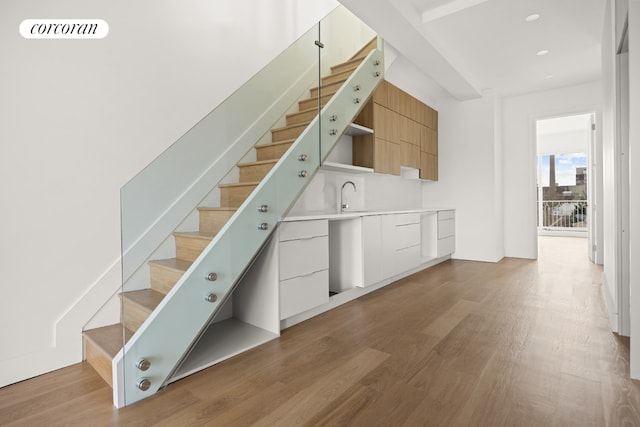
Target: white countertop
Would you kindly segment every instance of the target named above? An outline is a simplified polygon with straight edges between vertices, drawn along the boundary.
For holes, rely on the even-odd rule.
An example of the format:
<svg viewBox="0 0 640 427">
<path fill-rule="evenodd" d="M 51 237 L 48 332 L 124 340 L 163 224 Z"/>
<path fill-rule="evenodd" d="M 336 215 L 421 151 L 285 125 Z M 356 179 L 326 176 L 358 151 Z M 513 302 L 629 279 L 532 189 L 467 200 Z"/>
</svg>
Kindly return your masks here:
<svg viewBox="0 0 640 427">
<path fill-rule="evenodd" d="M 338 213 L 334 210 L 328 211 L 312 211 L 297 215 L 284 217 L 282 221 L 284 222 L 301 221 L 326 219 L 331 220 L 336 220 L 349 219 L 366 216 L 395 214 L 414 213 L 435 213 L 439 211 L 456 210 L 453 208 L 420 208 L 422 209 L 400 210 L 378 211 L 371 210 L 359 211 L 356 210 L 352 211 L 347 210 L 343 213 Z"/>
</svg>

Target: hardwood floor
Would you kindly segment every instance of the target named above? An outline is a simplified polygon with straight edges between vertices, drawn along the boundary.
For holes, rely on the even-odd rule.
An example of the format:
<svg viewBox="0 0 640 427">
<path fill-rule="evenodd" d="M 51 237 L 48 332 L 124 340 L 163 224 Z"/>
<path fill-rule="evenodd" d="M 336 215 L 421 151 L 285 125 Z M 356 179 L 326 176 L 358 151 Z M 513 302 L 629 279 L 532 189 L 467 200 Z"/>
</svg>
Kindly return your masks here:
<svg viewBox="0 0 640 427">
<path fill-rule="evenodd" d="M 539 260 L 505 259 L 497 264 L 450 260 L 282 332 L 281 338 L 173 384 L 156 396 L 118 411 L 111 406 L 111 390 L 90 367 L 80 364 L 0 389 L 0 425 L 157 426 L 286 426 L 290 425 L 331 426 L 640 426 L 640 382 L 628 380 L 629 341 L 610 333 L 600 291 L 600 267 L 592 265 L 586 257 L 587 239 L 541 237 Z"/>
</svg>

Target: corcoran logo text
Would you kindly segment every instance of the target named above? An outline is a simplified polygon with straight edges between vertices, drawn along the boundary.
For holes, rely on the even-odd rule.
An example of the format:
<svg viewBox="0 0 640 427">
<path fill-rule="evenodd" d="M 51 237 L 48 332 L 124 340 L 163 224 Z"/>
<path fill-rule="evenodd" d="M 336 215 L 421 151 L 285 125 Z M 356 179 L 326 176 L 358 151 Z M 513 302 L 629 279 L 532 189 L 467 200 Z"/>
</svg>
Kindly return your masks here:
<svg viewBox="0 0 640 427">
<path fill-rule="evenodd" d="M 102 39 L 109 33 L 109 26 L 104 20 L 98 19 L 27 19 L 21 22 L 19 29 L 20 33 L 24 38 L 31 39 Z"/>
</svg>

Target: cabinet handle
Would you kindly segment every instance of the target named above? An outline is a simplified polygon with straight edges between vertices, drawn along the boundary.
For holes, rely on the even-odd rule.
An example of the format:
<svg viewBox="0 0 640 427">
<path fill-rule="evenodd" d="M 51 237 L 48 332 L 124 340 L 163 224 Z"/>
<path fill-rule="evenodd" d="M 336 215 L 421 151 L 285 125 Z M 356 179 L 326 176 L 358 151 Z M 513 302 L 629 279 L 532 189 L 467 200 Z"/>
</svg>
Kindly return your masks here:
<svg viewBox="0 0 640 427">
<path fill-rule="evenodd" d="M 311 276 L 317 273 L 319 273 L 326 270 L 327 269 L 321 269 L 323 270 L 319 270 L 304 274 L 294 277 L 292 278 L 302 278 Z"/>
<path fill-rule="evenodd" d="M 296 238 L 288 240 L 282 240 L 281 243 L 285 242 L 302 241 L 306 241 L 314 239 L 323 237 L 327 237 L 327 235 L 319 235 L 317 236 L 312 236 Z"/>
</svg>

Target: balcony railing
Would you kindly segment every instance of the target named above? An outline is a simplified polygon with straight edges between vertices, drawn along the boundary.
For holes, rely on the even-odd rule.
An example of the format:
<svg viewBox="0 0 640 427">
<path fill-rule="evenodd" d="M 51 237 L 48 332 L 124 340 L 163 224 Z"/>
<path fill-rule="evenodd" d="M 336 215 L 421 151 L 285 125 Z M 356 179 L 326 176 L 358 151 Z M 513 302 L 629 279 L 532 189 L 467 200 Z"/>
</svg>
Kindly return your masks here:
<svg viewBox="0 0 640 427">
<path fill-rule="evenodd" d="M 569 229 L 577 231 L 587 230 L 587 200 L 557 200 L 545 201 L 538 201 L 538 227 L 551 230 L 564 230 Z"/>
</svg>

